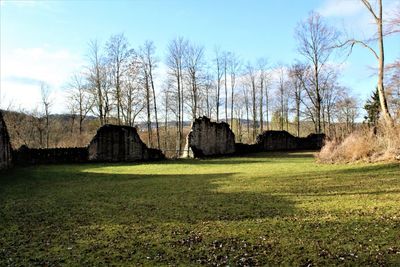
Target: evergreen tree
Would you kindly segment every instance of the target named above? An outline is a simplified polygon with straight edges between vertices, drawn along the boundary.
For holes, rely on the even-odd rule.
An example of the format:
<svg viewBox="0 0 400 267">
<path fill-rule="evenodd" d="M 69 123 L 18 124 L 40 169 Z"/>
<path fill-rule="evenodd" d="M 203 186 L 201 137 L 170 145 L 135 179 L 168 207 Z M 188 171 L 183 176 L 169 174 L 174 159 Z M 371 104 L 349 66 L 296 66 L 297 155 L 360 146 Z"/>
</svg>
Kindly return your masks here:
<svg viewBox="0 0 400 267">
<path fill-rule="evenodd" d="M 369 99 L 367 101 L 365 105 L 364 104 L 364 108 L 367 112 L 367 116 L 364 117 L 368 124 L 374 126 L 376 126 L 380 116 L 380 108 L 379 95 L 378 88 L 376 88 L 376 89 Z"/>
</svg>

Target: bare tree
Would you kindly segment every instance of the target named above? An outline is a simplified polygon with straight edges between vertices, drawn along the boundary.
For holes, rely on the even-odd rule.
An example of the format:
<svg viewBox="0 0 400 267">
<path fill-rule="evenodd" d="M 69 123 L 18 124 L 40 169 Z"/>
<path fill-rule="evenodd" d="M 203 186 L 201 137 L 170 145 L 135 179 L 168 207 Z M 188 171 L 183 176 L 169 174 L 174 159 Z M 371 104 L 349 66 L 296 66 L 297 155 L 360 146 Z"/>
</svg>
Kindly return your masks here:
<svg viewBox="0 0 400 267">
<path fill-rule="evenodd" d="M 171 108 L 171 101 L 172 87 L 171 82 L 168 80 L 167 80 L 164 87 L 163 88 L 162 93 L 163 99 L 164 119 L 164 150 L 168 150 L 169 148 L 169 142 L 168 144 L 169 138 L 168 124 L 169 122 L 169 111 Z"/>
<path fill-rule="evenodd" d="M 259 110 L 260 132 L 263 132 L 264 128 L 264 123 L 263 119 L 264 109 L 263 111 L 264 101 L 263 99 L 264 95 L 264 90 L 266 89 L 267 75 L 266 71 L 267 61 L 265 58 L 260 58 L 258 61 L 258 70 L 259 80 L 258 78 L 259 84 Z M 268 117 L 267 120 L 268 122 Z"/>
<path fill-rule="evenodd" d="M 358 115 L 357 100 L 357 99 L 346 94 L 344 94 L 340 101 L 338 101 L 336 105 L 337 107 L 337 114 L 339 123 L 341 123 L 345 125 L 344 133 L 342 133 L 342 137 L 347 135 L 353 131 L 355 126 L 355 121 Z"/>
<path fill-rule="evenodd" d="M 236 84 L 236 77 L 240 69 L 241 62 L 240 61 L 238 57 L 233 53 L 229 53 L 228 58 L 228 67 L 230 76 L 231 96 L 231 111 L 230 109 L 231 115 L 231 128 L 233 127 L 234 111 L 235 88 Z M 238 119 L 240 120 L 240 116 Z"/>
<path fill-rule="evenodd" d="M 204 47 L 189 43 L 185 52 L 185 58 L 184 62 L 186 71 L 187 73 L 191 99 L 191 103 L 192 119 L 196 119 L 198 115 L 199 106 L 200 88 L 199 79 L 205 63 L 204 60 Z"/>
<path fill-rule="evenodd" d="M 183 128 L 183 67 L 185 51 L 187 48 L 187 41 L 182 38 L 176 38 L 169 43 L 168 48 L 168 53 L 166 61 L 167 65 L 169 69 L 169 75 L 172 76 L 175 81 L 176 91 L 177 92 L 176 97 L 177 101 L 176 102 L 178 108 L 176 113 L 177 117 L 177 123 L 176 146 L 177 153 L 178 157 L 182 152 Z"/>
<path fill-rule="evenodd" d="M 321 74 L 320 84 L 321 90 L 322 100 L 323 100 L 321 105 L 322 109 L 322 116 L 323 126 L 324 132 L 330 135 L 331 131 L 331 127 L 332 111 L 337 100 L 340 94 L 341 89 L 344 89 L 338 85 L 337 78 L 337 70 L 331 66 L 327 66 Z M 328 126 L 328 130 L 326 130 L 326 126 Z"/>
<path fill-rule="evenodd" d="M 307 20 L 299 24 L 296 29 L 295 35 L 298 42 L 298 52 L 305 57 L 312 67 L 313 72 L 312 79 L 312 87 L 314 98 L 313 96 L 312 103 L 315 108 L 316 129 L 319 134 L 322 130 L 321 125 L 321 108 L 322 98 L 320 84 L 320 79 L 321 73 L 331 54 L 338 35 L 334 29 L 327 26 L 321 17 L 318 13 L 311 12 Z"/>
<path fill-rule="evenodd" d="M 108 79 L 108 72 L 104 56 L 102 56 L 98 42 L 95 40 L 91 40 L 88 45 L 88 53 L 87 57 L 89 61 L 88 65 L 85 69 L 85 73 L 87 81 L 88 90 L 92 96 L 92 112 L 98 116 L 100 121 L 100 125 L 104 125 L 108 120 L 109 113 L 111 109 L 110 96 L 111 92 Z"/>
<path fill-rule="evenodd" d="M 204 87 L 204 91 L 205 97 L 204 95 L 205 101 L 205 113 L 208 118 L 211 118 L 212 114 L 213 106 L 213 100 L 212 102 L 213 97 L 212 92 L 213 84 L 213 80 L 211 75 L 210 74 L 206 74 L 205 76 Z"/>
<path fill-rule="evenodd" d="M 151 124 L 151 102 L 153 102 L 154 111 L 156 127 L 157 143 L 157 147 L 159 150 L 161 146 L 160 141 L 159 125 L 158 118 L 157 105 L 155 88 L 154 83 L 154 70 L 157 66 L 157 61 L 154 55 L 155 49 L 153 42 L 149 41 L 146 41 L 143 47 L 139 48 L 139 58 L 142 69 L 143 80 L 144 82 L 143 86 L 145 90 L 146 98 L 147 116 L 148 136 L 148 140 L 149 146 L 151 143 L 151 137 L 152 133 Z"/>
<path fill-rule="evenodd" d="M 389 111 L 385 92 L 384 81 L 384 72 L 385 68 L 384 61 L 384 41 L 383 18 L 383 9 L 382 0 L 377 0 L 378 6 L 378 10 L 374 10 L 369 0 L 361 0 L 361 1 L 372 16 L 374 20 L 377 27 L 377 37 L 369 41 L 358 40 L 353 38 L 347 40 L 339 45 L 337 47 L 349 47 L 349 55 L 352 51 L 353 46 L 357 44 L 362 46 L 368 49 L 373 55 L 376 59 L 378 63 L 378 93 L 383 117 L 385 121 L 388 125 L 393 125 L 393 121 L 391 115 Z M 378 44 L 379 50 L 377 51 L 369 45 L 369 42 L 373 40 L 376 40 Z M 390 31 L 395 33 L 398 29 L 393 31 L 393 27 Z M 392 22 L 396 22 L 396 17 Z"/>
<path fill-rule="evenodd" d="M 249 63 L 248 63 L 246 67 L 247 71 L 247 81 L 251 89 L 252 111 L 252 116 L 253 122 L 252 127 L 253 125 L 252 132 L 252 141 L 254 141 L 256 137 L 257 133 L 257 96 L 256 75 L 256 71 L 253 65 Z"/>
<path fill-rule="evenodd" d="M 283 130 L 285 122 L 286 122 L 287 129 L 288 131 L 288 101 L 287 76 L 286 78 L 287 73 L 286 68 L 282 66 L 281 65 L 278 69 L 278 80 L 277 93 L 279 104 L 279 118 L 280 130 Z"/>
<path fill-rule="evenodd" d="M 43 110 L 43 115 L 40 117 L 44 118 L 45 122 L 46 140 L 46 148 L 49 148 L 50 132 L 50 109 L 52 105 L 52 102 L 50 98 L 50 92 L 49 85 L 44 82 L 41 82 L 41 102 Z"/>
<path fill-rule="evenodd" d="M 243 92 L 243 97 L 245 109 L 246 116 L 247 134 L 247 142 L 251 141 L 250 140 L 250 123 L 249 110 L 250 106 L 249 93 L 249 87 L 252 87 L 248 85 L 249 84 L 244 84 L 242 94 Z"/>
<path fill-rule="evenodd" d="M 145 100 L 141 88 L 141 64 L 137 54 L 133 55 L 129 68 L 125 77 L 123 90 L 122 91 L 122 104 L 125 108 L 121 109 L 126 111 L 122 113 L 126 124 L 134 127 L 136 118 L 139 114 L 145 107 Z"/>
<path fill-rule="evenodd" d="M 112 84 L 115 91 L 115 95 L 117 111 L 117 118 L 118 124 L 121 124 L 122 95 L 121 95 L 123 76 L 126 73 L 132 52 L 133 50 L 129 48 L 128 42 L 124 34 L 118 34 L 110 37 L 109 41 L 106 44 L 107 55 L 108 63 L 110 66 L 112 77 Z"/>
<path fill-rule="evenodd" d="M 74 111 L 78 113 L 79 121 L 79 134 L 81 135 L 83 131 L 83 123 L 91 109 L 93 105 L 93 102 L 88 93 L 87 87 L 84 83 L 83 77 L 80 74 L 74 73 L 69 84 L 70 89 L 69 94 L 69 99 L 70 103 L 71 113 L 73 115 Z"/>
<path fill-rule="evenodd" d="M 223 64 L 224 82 L 225 98 L 224 102 L 225 112 L 225 122 L 228 122 L 228 93 L 227 80 L 228 62 L 229 58 L 228 57 L 228 52 L 223 52 L 222 57 Z"/>
<path fill-rule="evenodd" d="M 220 100 L 221 82 L 223 73 L 222 68 L 223 67 L 222 58 L 219 48 L 216 48 L 215 51 L 215 56 L 214 60 L 216 68 L 216 75 L 217 73 L 216 80 L 216 117 L 217 123 L 219 120 L 219 112 Z"/>
<path fill-rule="evenodd" d="M 300 134 L 300 120 L 301 104 L 303 87 L 302 83 L 304 80 L 305 71 L 306 67 L 300 63 L 295 63 L 297 64 L 292 65 L 289 71 L 289 75 L 291 83 L 292 93 L 294 97 L 295 103 L 296 120 L 297 130 L 297 135 L 299 138 Z"/>
<path fill-rule="evenodd" d="M 244 88 L 243 92 L 236 92 L 235 95 L 234 109 L 235 113 L 234 113 L 237 119 L 236 128 L 236 134 L 235 134 L 237 142 L 242 142 L 243 136 L 242 125 L 243 109 L 246 108 L 247 114 L 247 119 L 248 117 L 248 101 L 247 103 L 248 98 L 245 95 L 246 93 Z M 248 128 L 248 132 L 249 130 L 249 124 L 247 124 Z"/>
</svg>

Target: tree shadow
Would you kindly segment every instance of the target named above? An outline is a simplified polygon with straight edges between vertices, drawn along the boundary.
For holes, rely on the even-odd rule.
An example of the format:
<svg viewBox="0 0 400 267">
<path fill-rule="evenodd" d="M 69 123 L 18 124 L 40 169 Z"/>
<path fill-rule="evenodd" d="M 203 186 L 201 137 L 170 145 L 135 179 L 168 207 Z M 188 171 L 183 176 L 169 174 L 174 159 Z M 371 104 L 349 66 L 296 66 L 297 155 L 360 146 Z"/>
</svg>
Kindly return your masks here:
<svg viewBox="0 0 400 267">
<path fill-rule="evenodd" d="M 158 175 L 144 174 L 115 174 L 83 172 L 84 168 L 72 169 L 62 175 L 54 168 L 46 174 L 52 179 L 40 179 L 39 185 L 35 180 L 23 179 L 14 179 L 13 183 L 25 183 L 24 186 L 29 189 L 28 195 L 31 200 L 20 205 L 16 205 L 13 212 L 19 219 L 21 224 L 29 225 L 35 222 L 43 221 L 49 224 L 60 225 L 66 223 L 85 225 L 107 221 L 120 224 L 151 222 L 159 222 L 195 223 L 203 221 L 236 221 L 248 219 L 257 219 L 290 216 L 294 211 L 294 203 L 283 196 L 276 196 L 265 193 L 245 192 L 231 192 L 223 190 L 218 183 L 229 181 L 236 173 L 180 174 Z M 2 190 L 3 195 L 0 200 L 9 196 L 6 191 Z M 22 196 L 25 192 L 19 192 Z"/>
</svg>

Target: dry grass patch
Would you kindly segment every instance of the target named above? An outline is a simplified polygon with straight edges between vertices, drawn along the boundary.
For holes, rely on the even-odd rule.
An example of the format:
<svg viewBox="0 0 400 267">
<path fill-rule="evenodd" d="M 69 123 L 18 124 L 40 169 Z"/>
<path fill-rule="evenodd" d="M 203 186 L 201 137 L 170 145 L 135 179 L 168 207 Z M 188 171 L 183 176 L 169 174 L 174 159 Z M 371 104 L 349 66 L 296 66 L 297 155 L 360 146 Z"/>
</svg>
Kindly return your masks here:
<svg viewBox="0 0 400 267">
<path fill-rule="evenodd" d="M 400 161 L 400 126 L 398 125 L 391 127 L 387 127 L 380 125 L 376 133 L 371 129 L 361 129 L 351 134 L 342 141 L 341 142 L 333 140 L 327 142 L 321 150 L 316 156 L 319 162 L 328 163 L 345 163 L 363 161 L 367 162 L 396 161 Z"/>
</svg>

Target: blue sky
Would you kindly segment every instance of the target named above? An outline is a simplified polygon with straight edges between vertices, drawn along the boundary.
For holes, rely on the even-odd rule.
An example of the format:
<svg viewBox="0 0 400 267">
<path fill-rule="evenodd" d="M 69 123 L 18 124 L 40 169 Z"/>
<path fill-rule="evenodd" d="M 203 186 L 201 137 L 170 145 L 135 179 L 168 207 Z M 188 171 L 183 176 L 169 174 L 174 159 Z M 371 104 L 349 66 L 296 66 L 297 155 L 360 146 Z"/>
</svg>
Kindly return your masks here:
<svg viewBox="0 0 400 267">
<path fill-rule="evenodd" d="M 71 1 L 43 1 L 1 0 L 1 108 L 5 108 L 12 103 L 13 108 L 21 108 L 32 109 L 38 105 L 40 92 L 39 80 L 43 80 L 50 84 L 53 91 L 54 104 L 53 111 L 58 112 L 66 111 L 65 100 L 65 86 L 71 74 L 79 69 L 85 62 L 88 40 L 97 39 L 103 43 L 113 34 L 124 33 L 133 47 L 139 46 L 146 40 L 153 40 L 156 46 L 159 59 L 164 62 L 165 53 L 168 42 L 175 37 L 182 36 L 198 44 L 205 46 L 207 54 L 211 57 L 215 46 L 234 52 L 247 61 L 254 61 L 261 56 L 267 58 L 272 67 L 278 64 L 290 64 L 296 59 L 301 59 L 296 50 L 296 42 L 293 36 L 296 24 L 305 19 L 311 10 L 319 11 L 326 19 L 328 23 L 340 29 L 347 28 L 348 32 L 361 38 L 370 36 L 374 29 L 371 18 L 359 0 L 304 0 L 216 1 L 207 0 L 199 1 L 192 0 L 102 1 L 89 0 Z M 354 94 L 364 99 L 370 94 L 376 82 L 371 68 L 377 64 L 366 49 L 357 48 L 342 66 L 343 75 L 340 82 L 352 89 Z M 386 39 L 386 61 L 389 62 L 400 56 L 400 36 L 394 36 Z M 387 13 L 400 2 L 399 0 L 384 0 Z M 337 62 L 343 62 L 343 58 L 331 59 Z"/>
</svg>

